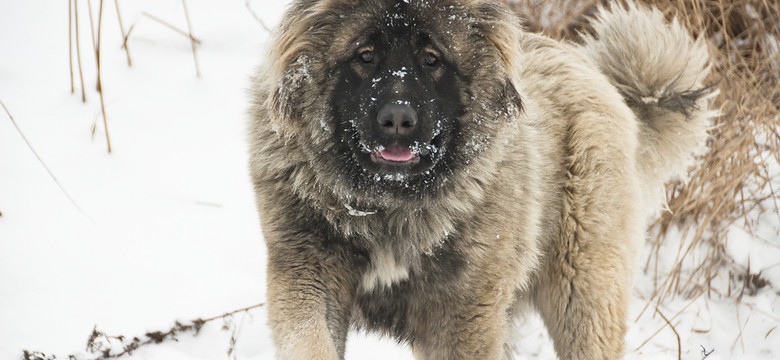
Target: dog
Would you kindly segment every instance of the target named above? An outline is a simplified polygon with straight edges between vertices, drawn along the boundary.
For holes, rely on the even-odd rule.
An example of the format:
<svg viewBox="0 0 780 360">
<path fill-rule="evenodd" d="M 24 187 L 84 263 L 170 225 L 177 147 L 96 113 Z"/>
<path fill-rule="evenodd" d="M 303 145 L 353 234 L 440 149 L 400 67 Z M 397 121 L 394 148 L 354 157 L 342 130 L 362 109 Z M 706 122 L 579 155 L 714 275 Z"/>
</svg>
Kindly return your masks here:
<svg viewBox="0 0 780 360">
<path fill-rule="evenodd" d="M 540 313 L 560 359 L 617 359 L 623 355 L 627 308 L 650 212 L 661 207 L 664 183 L 693 163 L 693 154 L 703 151 L 709 124 L 717 112 L 709 107 L 713 94 L 704 84 L 710 60 L 703 41 L 694 40 L 678 21 L 666 22 L 659 11 L 632 4 L 601 8 L 592 22 L 594 32 L 578 44 L 561 42 L 524 31 L 517 16 L 498 0 L 294 0 L 275 34 L 266 60 L 252 79 L 249 134 L 251 173 L 268 254 L 268 311 L 278 359 L 343 359 L 347 332 L 354 328 L 377 332 L 410 345 L 417 359 L 511 359 L 513 320 L 528 307 Z"/>
</svg>

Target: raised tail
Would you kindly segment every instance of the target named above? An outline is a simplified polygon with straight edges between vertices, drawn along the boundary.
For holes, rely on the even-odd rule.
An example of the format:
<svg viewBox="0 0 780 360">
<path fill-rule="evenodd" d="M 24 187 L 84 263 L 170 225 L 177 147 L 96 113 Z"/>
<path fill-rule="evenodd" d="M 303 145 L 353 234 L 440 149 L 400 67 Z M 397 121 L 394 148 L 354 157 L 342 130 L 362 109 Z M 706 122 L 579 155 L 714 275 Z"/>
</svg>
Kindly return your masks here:
<svg viewBox="0 0 780 360">
<path fill-rule="evenodd" d="M 639 147 L 637 155 L 638 172 L 644 179 L 647 200 L 652 204 L 661 204 L 664 183 L 672 177 L 683 173 L 692 164 L 695 154 L 704 152 L 707 130 L 718 111 L 710 109 L 710 101 L 716 93 L 711 88 L 702 84 L 709 71 L 709 55 L 705 43 L 700 39 L 695 41 L 687 30 L 677 20 L 667 23 L 660 11 L 629 3 L 627 8 L 614 4 L 610 9 L 602 8 L 592 23 L 595 33 L 584 37 L 583 49 L 599 68 L 619 90 L 632 110 L 640 121 Z"/>
</svg>

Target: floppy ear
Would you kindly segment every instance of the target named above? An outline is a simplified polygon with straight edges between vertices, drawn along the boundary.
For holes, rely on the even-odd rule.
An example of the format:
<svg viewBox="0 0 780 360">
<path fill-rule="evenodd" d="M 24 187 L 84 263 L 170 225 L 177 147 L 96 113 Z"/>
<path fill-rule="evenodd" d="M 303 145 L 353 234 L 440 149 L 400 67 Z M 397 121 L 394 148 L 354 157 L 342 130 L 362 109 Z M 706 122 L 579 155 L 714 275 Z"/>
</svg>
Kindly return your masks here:
<svg viewBox="0 0 780 360">
<path fill-rule="evenodd" d="M 304 90 L 305 84 L 311 81 L 310 69 L 311 59 L 307 54 L 309 41 L 305 35 L 317 18 L 318 11 L 311 11 L 321 5 L 321 1 L 295 1 L 288 10 L 278 28 L 275 32 L 273 42 L 268 55 L 268 66 L 265 70 L 265 87 L 268 91 L 265 105 L 270 111 L 271 123 L 274 130 L 280 135 L 289 137 L 297 133 L 301 123 L 301 100 L 305 100 Z"/>
<path fill-rule="evenodd" d="M 481 33 L 490 44 L 498 51 L 500 64 L 505 74 L 504 83 L 497 83 L 502 99 L 508 110 L 515 108 L 518 112 L 523 108 L 520 94 L 514 82 L 519 76 L 518 62 L 520 61 L 520 45 L 523 32 L 519 17 L 509 9 L 503 1 L 485 0 L 478 2 L 475 10 L 481 23 Z"/>
<path fill-rule="evenodd" d="M 479 3 L 474 10 L 481 23 L 482 34 L 499 52 L 503 65 L 507 68 L 513 67 L 518 57 L 520 42 L 523 33 L 521 22 L 519 15 L 510 10 L 504 2 L 494 1 L 492 0 Z"/>
<path fill-rule="evenodd" d="M 299 55 L 285 66 L 280 66 L 277 71 L 270 71 L 268 80 L 272 83 L 270 87 L 271 91 L 269 95 L 272 127 L 278 134 L 289 137 L 297 133 L 301 122 L 301 113 L 300 111 L 303 92 L 303 85 L 309 81 L 309 58 L 304 55 Z"/>
</svg>

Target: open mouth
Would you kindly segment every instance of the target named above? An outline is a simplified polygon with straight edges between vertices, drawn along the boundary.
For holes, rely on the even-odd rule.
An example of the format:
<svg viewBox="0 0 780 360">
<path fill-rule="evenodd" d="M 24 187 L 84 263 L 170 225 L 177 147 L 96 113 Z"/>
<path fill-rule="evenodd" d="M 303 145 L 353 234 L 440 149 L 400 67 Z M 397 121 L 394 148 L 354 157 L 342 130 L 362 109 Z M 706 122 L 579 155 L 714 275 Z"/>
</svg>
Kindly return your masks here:
<svg viewBox="0 0 780 360">
<path fill-rule="evenodd" d="M 419 163 L 420 159 L 419 154 L 414 154 L 409 147 L 398 145 L 392 145 L 382 150 L 371 153 L 371 160 L 375 163 L 394 165 L 413 165 Z"/>
</svg>

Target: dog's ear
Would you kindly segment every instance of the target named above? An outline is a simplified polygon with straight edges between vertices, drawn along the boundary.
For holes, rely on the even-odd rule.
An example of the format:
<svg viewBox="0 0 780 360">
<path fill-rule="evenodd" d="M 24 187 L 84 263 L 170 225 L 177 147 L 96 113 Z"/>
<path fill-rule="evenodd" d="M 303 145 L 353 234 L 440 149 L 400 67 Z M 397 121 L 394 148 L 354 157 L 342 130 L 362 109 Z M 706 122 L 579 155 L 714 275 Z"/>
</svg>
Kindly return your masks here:
<svg viewBox="0 0 780 360">
<path fill-rule="evenodd" d="M 288 137 L 292 136 L 299 131 L 301 119 L 300 106 L 304 92 L 303 87 L 309 80 L 309 58 L 304 55 L 299 55 L 276 71 L 271 71 L 269 75 L 272 78 L 268 80 L 273 82 L 269 96 L 271 115 L 271 122 L 274 130 L 279 134 Z"/>
<path fill-rule="evenodd" d="M 306 99 L 305 90 L 306 86 L 311 80 L 310 66 L 312 62 L 310 42 L 306 35 L 321 11 L 321 1 L 299 1 L 292 4 L 279 27 L 273 34 L 273 41 L 269 53 L 263 81 L 268 92 L 265 106 L 271 110 L 270 119 L 274 131 L 283 136 L 289 137 L 295 135 L 301 127 L 301 101 Z"/>
<path fill-rule="evenodd" d="M 478 25 L 481 35 L 497 50 L 499 63 L 505 75 L 504 82 L 496 84 L 504 103 L 508 110 L 522 111 L 521 97 L 515 82 L 519 75 L 518 65 L 521 61 L 520 49 L 523 32 L 520 18 L 501 1 L 485 0 L 475 2 L 476 6 L 473 11 L 477 14 L 479 21 Z"/>
</svg>

